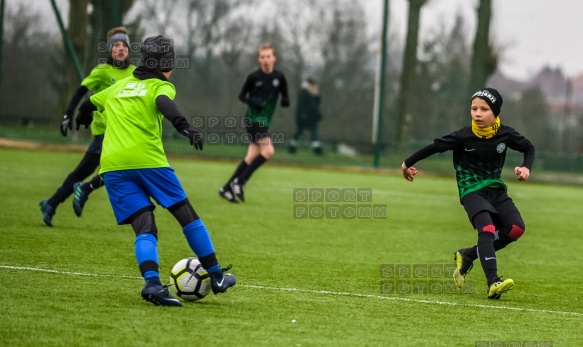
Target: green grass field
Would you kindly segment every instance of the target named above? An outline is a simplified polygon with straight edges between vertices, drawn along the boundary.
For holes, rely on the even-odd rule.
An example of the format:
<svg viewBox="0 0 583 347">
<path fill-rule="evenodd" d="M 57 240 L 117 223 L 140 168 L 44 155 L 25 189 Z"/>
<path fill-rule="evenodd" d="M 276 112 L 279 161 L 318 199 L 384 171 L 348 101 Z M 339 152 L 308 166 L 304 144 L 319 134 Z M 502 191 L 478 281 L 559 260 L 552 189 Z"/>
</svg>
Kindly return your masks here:
<svg viewBox="0 0 583 347">
<path fill-rule="evenodd" d="M 53 229 L 43 225 L 37 201 L 52 194 L 70 170 L 77 164 L 83 154 L 19 150 L 0 148 L 0 212 L 0 313 L 0 346 L 437 346 L 493 346 L 495 342 L 536 342 L 539 347 L 551 340 L 553 346 L 581 346 L 583 339 L 583 299 L 579 269 L 583 259 L 580 225 L 582 187 L 543 185 L 531 182 L 508 182 L 511 194 L 522 213 L 528 229 L 523 238 L 498 254 L 499 274 L 515 280 L 515 288 L 497 301 L 487 300 L 485 278 L 478 263 L 466 279 L 475 286 L 473 292 L 463 294 L 434 291 L 390 292 L 387 285 L 399 282 L 380 269 L 426 265 L 431 267 L 451 265 L 453 250 L 474 244 L 476 237 L 458 201 L 454 177 L 440 178 L 420 173 L 413 184 L 399 176 L 265 165 L 247 185 L 246 204 L 229 204 L 219 198 L 216 191 L 230 175 L 236 163 L 170 158 L 192 203 L 210 230 L 221 265 L 232 264 L 239 283 L 227 293 L 186 304 L 181 308 L 157 307 L 140 299 L 142 284 L 133 251 L 134 234 L 129 226 L 117 227 L 104 189 L 92 194 L 81 219 L 74 215 L 69 198 L 56 212 Z M 293 190 L 299 188 L 372 188 L 372 203 L 387 206 L 386 219 L 294 219 Z M 174 263 L 191 254 L 179 226 L 167 211 L 157 208 L 161 270 L 166 277 Z M 450 277 L 431 279 L 449 285 Z"/>
</svg>

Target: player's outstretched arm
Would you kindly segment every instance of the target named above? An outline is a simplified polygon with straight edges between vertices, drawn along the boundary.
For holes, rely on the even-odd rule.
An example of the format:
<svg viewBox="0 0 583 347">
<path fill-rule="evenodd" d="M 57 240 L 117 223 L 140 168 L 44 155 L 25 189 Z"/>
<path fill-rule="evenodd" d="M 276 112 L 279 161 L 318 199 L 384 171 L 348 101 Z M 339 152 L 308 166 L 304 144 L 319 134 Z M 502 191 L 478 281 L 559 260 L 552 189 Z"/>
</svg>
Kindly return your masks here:
<svg viewBox="0 0 583 347">
<path fill-rule="evenodd" d="M 198 151 L 203 149 L 203 142 L 202 135 L 198 131 L 191 129 L 189 124 L 185 117 L 182 115 L 177 106 L 167 95 L 161 95 L 156 98 L 156 106 L 162 115 L 172 123 L 176 130 L 189 139 L 191 145 L 195 147 Z"/>
</svg>

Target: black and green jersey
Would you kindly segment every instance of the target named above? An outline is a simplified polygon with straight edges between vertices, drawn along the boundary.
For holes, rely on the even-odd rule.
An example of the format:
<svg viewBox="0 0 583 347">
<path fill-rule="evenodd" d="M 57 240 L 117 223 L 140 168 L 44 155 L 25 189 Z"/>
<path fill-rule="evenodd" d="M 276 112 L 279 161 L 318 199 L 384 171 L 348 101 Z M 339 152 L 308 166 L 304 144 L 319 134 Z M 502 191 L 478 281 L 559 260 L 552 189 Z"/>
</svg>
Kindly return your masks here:
<svg viewBox="0 0 583 347">
<path fill-rule="evenodd" d="M 239 95 L 240 100 L 248 104 L 246 115 L 251 123 L 259 123 L 268 127 L 276 108 L 280 92 L 282 96 L 282 106 L 287 107 L 289 100 L 287 82 L 285 76 L 280 71 L 276 70 L 269 74 L 265 73 L 261 69 L 249 74 L 245 82 Z"/>
<path fill-rule="evenodd" d="M 453 165 L 456 172 L 457 183 L 459 190 L 460 198 L 469 193 L 477 191 L 485 187 L 507 189 L 502 180 L 501 174 L 505 162 L 507 150 L 511 149 L 525 154 L 522 166 L 531 169 L 535 154 L 535 149 L 530 141 L 509 126 L 501 125 L 496 135 L 488 139 L 478 138 L 472 131 L 470 125 L 443 137 L 435 139 L 433 143 L 415 153 L 405 160 L 405 164 L 408 168 L 421 160 L 433 154 L 453 150 Z"/>
</svg>

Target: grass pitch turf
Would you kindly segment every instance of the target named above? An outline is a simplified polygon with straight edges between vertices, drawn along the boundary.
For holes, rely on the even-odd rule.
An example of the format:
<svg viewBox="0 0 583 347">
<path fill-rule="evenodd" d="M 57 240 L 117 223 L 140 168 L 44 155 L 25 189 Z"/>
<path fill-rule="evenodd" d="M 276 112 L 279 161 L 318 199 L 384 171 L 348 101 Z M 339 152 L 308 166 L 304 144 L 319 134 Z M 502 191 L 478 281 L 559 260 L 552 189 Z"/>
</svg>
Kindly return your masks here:
<svg viewBox="0 0 583 347">
<path fill-rule="evenodd" d="M 497 301 L 487 300 L 485 279 L 478 262 L 466 280 L 475 286 L 471 293 L 449 293 L 415 287 L 406 294 L 390 289 L 392 284 L 420 284 L 419 279 L 390 277 L 386 269 L 451 266 L 454 249 L 472 245 L 476 237 L 458 200 L 453 174 L 447 178 L 432 177 L 421 171 L 413 184 L 396 175 L 346 172 L 265 165 L 254 174 L 246 189 L 246 203 L 235 205 L 219 199 L 217 192 L 237 164 L 181 158 L 170 159 L 192 203 L 211 232 L 219 260 L 225 266 L 231 262 L 239 283 L 228 292 L 177 308 L 156 307 L 140 299 L 141 281 L 133 250 L 134 233 L 129 226 L 117 227 L 104 188 L 92 194 L 80 219 L 74 215 L 70 199 L 58 208 L 52 229 L 43 224 L 37 201 L 50 196 L 81 158 L 82 153 L 58 153 L 0 148 L 0 238 L 1 346 L 149 346 L 172 345 L 277 346 L 474 346 L 481 341 L 490 346 L 497 342 L 536 342 L 541 346 L 551 340 L 554 346 L 578 346 L 583 340 L 582 280 L 578 270 L 583 258 L 579 218 L 583 188 L 508 181 L 510 193 L 525 218 L 527 230 L 522 239 L 498 253 L 499 274 L 515 280 L 515 288 Z M 371 188 L 373 204 L 386 205 L 386 218 L 294 219 L 294 188 Z M 168 212 L 159 207 L 155 211 L 158 228 L 161 271 L 165 278 L 176 261 L 191 255 L 180 228 Z M 441 278 L 423 278 L 446 285 L 454 282 L 445 275 Z"/>
</svg>

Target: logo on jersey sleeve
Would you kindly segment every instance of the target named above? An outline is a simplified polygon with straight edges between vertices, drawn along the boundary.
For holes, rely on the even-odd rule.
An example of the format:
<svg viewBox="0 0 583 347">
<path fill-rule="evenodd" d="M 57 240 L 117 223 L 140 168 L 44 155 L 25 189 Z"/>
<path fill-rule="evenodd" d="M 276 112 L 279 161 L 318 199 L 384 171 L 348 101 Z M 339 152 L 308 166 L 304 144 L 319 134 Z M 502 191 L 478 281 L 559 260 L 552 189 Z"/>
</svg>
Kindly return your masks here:
<svg viewBox="0 0 583 347">
<path fill-rule="evenodd" d="M 503 153 L 506 149 L 506 145 L 505 143 L 501 143 L 497 145 L 496 149 L 498 153 Z"/>
</svg>

